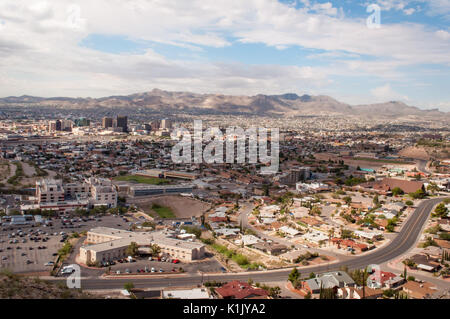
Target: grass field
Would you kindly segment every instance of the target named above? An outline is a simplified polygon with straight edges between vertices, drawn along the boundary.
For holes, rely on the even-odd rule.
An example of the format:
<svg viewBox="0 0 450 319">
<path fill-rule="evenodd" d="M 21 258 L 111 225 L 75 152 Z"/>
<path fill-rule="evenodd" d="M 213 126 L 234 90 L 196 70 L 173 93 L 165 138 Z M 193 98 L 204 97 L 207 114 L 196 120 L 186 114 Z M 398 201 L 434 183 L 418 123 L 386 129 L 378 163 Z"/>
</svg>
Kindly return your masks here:
<svg viewBox="0 0 450 319">
<path fill-rule="evenodd" d="M 120 181 L 124 181 L 140 183 L 144 184 L 159 185 L 168 184 L 169 182 L 168 180 L 154 177 L 147 177 L 132 175 L 126 175 L 124 176 L 119 176 L 114 178 L 115 180 Z"/>
<path fill-rule="evenodd" d="M 172 210 L 168 207 L 161 206 L 156 204 L 153 204 L 151 209 L 157 213 L 160 218 L 176 218 L 176 216 Z"/>
</svg>

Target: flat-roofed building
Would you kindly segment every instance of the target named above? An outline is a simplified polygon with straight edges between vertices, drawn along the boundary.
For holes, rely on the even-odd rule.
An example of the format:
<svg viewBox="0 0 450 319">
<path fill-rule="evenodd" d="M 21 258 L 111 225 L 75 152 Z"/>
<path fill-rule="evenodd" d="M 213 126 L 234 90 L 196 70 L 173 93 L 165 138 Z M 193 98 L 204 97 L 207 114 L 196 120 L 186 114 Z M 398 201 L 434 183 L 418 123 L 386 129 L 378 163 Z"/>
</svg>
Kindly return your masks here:
<svg viewBox="0 0 450 319">
<path fill-rule="evenodd" d="M 95 206 L 105 206 L 112 208 L 117 207 L 117 192 L 115 187 L 110 180 L 106 179 L 92 177 L 81 183 L 69 183 L 63 184 L 62 180 L 47 179 L 43 179 L 36 182 L 36 203 L 39 208 L 48 210 L 67 211 L 75 210 L 77 208 L 85 208 Z"/>
<path fill-rule="evenodd" d="M 145 196 L 158 195 L 171 194 L 190 193 L 194 190 L 192 185 L 169 185 L 165 186 L 151 185 L 136 185 L 134 186 L 130 186 L 129 191 L 129 195 L 133 197 Z"/>
<path fill-rule="evenodd" d="M 60 202 L 64 201 L 65 197 L 65 191 L 62 184 L 61 180 L 48 179 L 44 179 L 36 182 L 36 196 L 38 203 Z"/>
<path fill-rule="evenodd" d="M 188 262 L 203 258 L 205 251 L 205 247 L 202 243 L 181 240 L 168 237 L 171 235 L 161 231 L 155 232 L 134 232 L 104 227 L 98 227 L 91 230 L 87 233 L 86 245 L 80 248 L 80 261 L 85 264 L 112 260 L 126 257 L 126 249 L 133 241 L 143 250 L 147 249 L 153 244 L 158 245 L 161 249 L 161 253 L 182 261 Z"/>
</svg>

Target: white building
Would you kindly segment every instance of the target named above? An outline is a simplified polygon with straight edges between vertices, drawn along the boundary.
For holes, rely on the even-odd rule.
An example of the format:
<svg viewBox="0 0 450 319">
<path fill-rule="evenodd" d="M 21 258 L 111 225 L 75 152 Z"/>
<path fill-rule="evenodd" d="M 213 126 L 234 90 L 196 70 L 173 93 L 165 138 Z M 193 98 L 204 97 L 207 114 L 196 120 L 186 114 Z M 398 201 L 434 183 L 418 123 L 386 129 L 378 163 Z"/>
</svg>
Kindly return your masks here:
<svg viewBox="0 0 450 319">
<path fill-rule="evenodd" d="M 203 258 L 205 251 L 205 247 L 203 244 L 191 241 L 185 241 L 168 237 L 171 235 L 163 232 L 133 232 L 104 227 L 98 227 L 88 231 L 86 241 L 88 245 L 80 247 L 80 261 L 85 264 L 119 259 L 127 257 L 126 252 L 128 246 L 134 241 L 141 249 L 147 249 L 153 244 L 158 245 L 161 249 L 161 253 L 180 260 L 188 262 L 194 260 Z"/>
<path fill-rule="evenodd" d="M 47 179 L 43 179 L 36 182 L 36 208 L 61 211 L 65 212 L 74 210 L 77 208 L 86 208 L 96 206 L 106 206 L 109 208 L 113 208 L 117 206 L 117 191 L 109 179 L 95 178 L 91 177 L 82 183 L 69 183 L 63 184 L 62 180 Z"/>
</svg>

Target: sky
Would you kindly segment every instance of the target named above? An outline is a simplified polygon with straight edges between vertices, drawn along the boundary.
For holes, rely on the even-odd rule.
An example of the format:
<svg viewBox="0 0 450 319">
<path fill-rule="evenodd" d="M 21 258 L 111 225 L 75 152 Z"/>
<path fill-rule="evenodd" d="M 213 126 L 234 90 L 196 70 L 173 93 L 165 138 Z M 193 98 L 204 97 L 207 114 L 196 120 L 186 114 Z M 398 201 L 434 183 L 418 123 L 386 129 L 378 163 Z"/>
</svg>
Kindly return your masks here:
<svg viewBox="0 0 450 319">
<path fill-rule="evenodd" d="M 396 100 L 425 109 L 437 108 L 450 113 L 450 0 L 340 0 L 333 1 L 297 0 L 52 0 L 0 0 L 0 96 L 34 95 L 39 96 L 99 97 L 144 92 L 157 88 L 165 90 L 244 95 L 295 93 L 299 94 L 328 95 L 352 105 L 377 103 Z"/>
</svg>

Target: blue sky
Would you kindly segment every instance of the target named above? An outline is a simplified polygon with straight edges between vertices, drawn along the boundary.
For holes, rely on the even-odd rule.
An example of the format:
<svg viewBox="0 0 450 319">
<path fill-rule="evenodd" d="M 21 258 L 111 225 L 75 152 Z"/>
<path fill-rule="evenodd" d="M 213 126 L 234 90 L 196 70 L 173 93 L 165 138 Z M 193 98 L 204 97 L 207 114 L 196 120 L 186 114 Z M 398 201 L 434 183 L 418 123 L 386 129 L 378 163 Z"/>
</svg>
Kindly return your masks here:
<svg viewBox="0 0 450 319">
<path fill-rule="evenodd" d="M 397 100 L 423 108 L 437 108 L 450 112 L 450 0 L 419 0 L 327 1 L 305 0 L 290 1 L 282 0 L 214 1 L 100 0 L 94 1 L 80 0 L 75 6 L 70 0 L 4 0 L 0 5 L 0 55 L 2 63 L 0 75 L 0 95 L 81 96 L 96 97 L 117 94 L 129 94 L 158 88 L 169 90 L 187 90 L 203 93 L 246 94 L 277 94 L 286 92 L 330 95 L 339 100 L 353 104 L 363 104 Z M 365 23 L 370 14 L 366 10 L 371 3 L 380 7 L 381 28 L 371 29 Z"/>
</svg>

